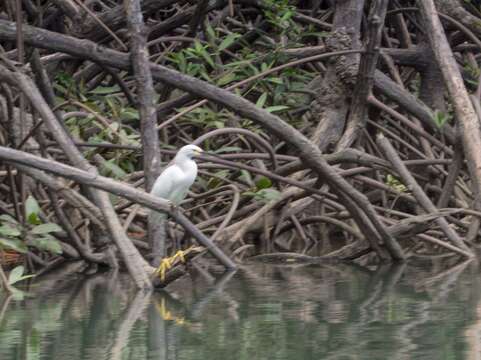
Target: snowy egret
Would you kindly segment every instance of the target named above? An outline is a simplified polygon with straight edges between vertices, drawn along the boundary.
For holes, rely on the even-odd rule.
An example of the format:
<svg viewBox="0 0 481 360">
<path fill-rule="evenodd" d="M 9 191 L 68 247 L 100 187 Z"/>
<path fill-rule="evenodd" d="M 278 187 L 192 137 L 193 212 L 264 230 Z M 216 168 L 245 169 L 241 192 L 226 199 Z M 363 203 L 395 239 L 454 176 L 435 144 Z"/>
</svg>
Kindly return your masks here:
<svg viewBox="0 0 481 360">
<path fill-rule="evenodd" d="M 197 176 L 197 165 L 193 158 L 204 151 L 199 147 L 191 144 L 182 147 L 177 153 L 174 158 L 162 172 L 156 180 L 150 193 L 155 196 L 171 201 L 175 205 L 179 205 L 186 196 L 190 187 L 194 182 Z M 175 255 L 169 258 L 160 259 L 160 253 L 154 256 L 153 262 L 155 266 L 159 266 L 157 272 L 163 281 L 166 272 L 177 257 L 183 260 L 183 253 L 180 249 Z M 150 221 L 154 221 L 160 226 L 164 228 L 163 232 L 164 242 L 165 240 L 165 230 L 167 214 L 163 213 L 154 213 Z M 165 250 L 165 244 L 161 247 Z"/>
<path fill-rule="evenodd" d="M 151 194 L 171 201 L 174 205 L 179 205 L 186 196 L 189 188 L 195 181 L 197 174 L 197 165 L 194 160 L 194 157 L 203 153 L 203 150 L 197 146 L 191 144 L 183 147 L 179 150 L 172 161 L 159 176 L 156 180 L 152 189 Z M 159 225 L 162 229 L 162 234 L 153 232 L 160 235 L 161 243 L 152 243 L 152 254 L 153 256 L 152 265 L 158 267 L 155 273 L 159 276 L 162 282 L 165 281 L 166 271 L 170 269 L 176 261 L 185 262 L 185 258 L 191 249 L 195 255 L 196 248 L 192 246 L 184 251 L 180 250 L 174 255 L 166 258 L 162 258 L 165 253 L 165 240 L 166 234 L 165 229 L 167 214 L 165 213 L 154 212 L 150 214 L 149 221 L 154 225 Z M 204 236 L 198 239 L 227 269 L 236 269 L 236 264 L 231 260 L 209 239 Z"/>
<path fill-rule="evenodd" d="M 201 154 L 203 151 L 200 147 L 191 144 L 182 147 L 177 153 L 173 160 L 163 171 L 156 180 L 151 190 L 151 194 L 173 202 L 176 206 L 186 197 L 188 190 L 195 180 L 197 176 L 197 165 L 193 158 Z"/>
</svg>

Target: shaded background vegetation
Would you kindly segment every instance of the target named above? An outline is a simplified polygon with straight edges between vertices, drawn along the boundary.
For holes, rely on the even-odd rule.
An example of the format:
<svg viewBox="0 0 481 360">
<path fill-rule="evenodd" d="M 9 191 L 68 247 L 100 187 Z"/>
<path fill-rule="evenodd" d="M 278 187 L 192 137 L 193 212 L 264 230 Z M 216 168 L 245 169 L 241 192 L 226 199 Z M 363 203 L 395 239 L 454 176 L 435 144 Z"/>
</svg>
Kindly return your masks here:
<svg viewBox="0 0 481 360">
<path fill-rule="evenodd" d="M 95 267 L 126 265 L 139 287 L 147 286 L 155 269 L 147 263 L 162 241 L 167 243 L 163 257 L 192 244 L 189 234 L 201 240 L 203 231 L 232 259 L 268 252 L 297 252 L 307 256 L 333 256 L 365 263 L 419 256 L 473 256 L 479 231 L 479 117 L 481 87 L 479 83 L 480 13 L 479 3 L 453 0 L 405 1 L 251 1 L 87 1 L 67 0 L 47 1 L 8 1 L 0 5 L 1 74 L 0 79 L 0 134 L 2 162 L 0 196 L 0 241 L 5 263 L 23 263 L 29 273 L 56 266 L 62 259 L 83 259 Z M 200 160 L 200 177 L 182 207 L 195 226 L 164 203 L 134 191 L 135 186 L 149 191 L 153 180 L 180 146 L 195 142 L 213 155 Z M 148 224 L 147 210 L 134 203 L 169 212 L 182 226 L 170 224 L 167 239 L 160 236 L 155 224 Z M 99 175 L 130 184 L 124 187 Z M 84 172 L 76 172 L 61 165 L 70 164 Z M 22 279 L 23 271 L 18 270 L 12 281 Z M 97 187 L 118 195 L 108 197 Z M 434 33 L 448 36 L 434 38 Z"/>
</svg>

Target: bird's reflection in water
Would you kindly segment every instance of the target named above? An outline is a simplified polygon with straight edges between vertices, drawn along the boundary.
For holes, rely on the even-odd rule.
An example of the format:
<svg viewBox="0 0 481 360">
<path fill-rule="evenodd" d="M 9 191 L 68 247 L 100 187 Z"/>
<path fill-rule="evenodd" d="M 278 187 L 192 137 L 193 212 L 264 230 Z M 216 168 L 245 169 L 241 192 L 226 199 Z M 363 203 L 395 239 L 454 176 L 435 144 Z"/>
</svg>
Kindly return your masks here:
<svg viewBox="0 0 481 360">
<path fill-rule="evenodd" d="M 478 324 L 481 288 L 478 264 L 473 263 L 457 263 L 452 259 L 421 265 L 382 266 L 371 268 L 348 265 L 310 265 L 298 266 L 249 265 L 234 273 L 204 273 L 195 278 L 182 280 L 164 292 L 147 293 L 134 291 L 127 277 L 113 274 L 86 277 L 78 275 L 77 270 L 66 270 L 62 278 L 51 277 L 35 283 L 29 290 L 34 296 L 19 302 L 4 298 L 0 299 L 0 359 L 34 358 L 51 360 L 60 359 L 229 359 L 246 358 L 265 359 L 280 358 L 285 359 L 352 358 L 369 359 L 389 357 L 395 359 L 417 358 L 438 359 L 448 354 L 454 358 L 464 358 L 467 353 L 476 354 L 481 326 Z"/>
</svg>

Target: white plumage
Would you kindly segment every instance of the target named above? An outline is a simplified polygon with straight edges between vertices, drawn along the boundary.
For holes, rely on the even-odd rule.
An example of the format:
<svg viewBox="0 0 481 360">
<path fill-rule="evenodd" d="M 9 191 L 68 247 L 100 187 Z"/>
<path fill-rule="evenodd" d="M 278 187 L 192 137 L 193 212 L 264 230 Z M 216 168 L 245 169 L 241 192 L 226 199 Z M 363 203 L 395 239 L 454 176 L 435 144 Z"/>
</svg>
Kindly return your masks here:
<svg viewBox="0 0 481 360">
<path fill-rule="evenodd" d="M 189 189 L 196 179 L 197 173 L 197 165 L 193 158 L 193 157 L 202 153 L 202 149 L 195 145 L 186 145 L 179 150 L 173 160 L 159 176 L 152 187 L 151 194 L 171 201 L 177 205 L 185 198 Z"/>
</svg>

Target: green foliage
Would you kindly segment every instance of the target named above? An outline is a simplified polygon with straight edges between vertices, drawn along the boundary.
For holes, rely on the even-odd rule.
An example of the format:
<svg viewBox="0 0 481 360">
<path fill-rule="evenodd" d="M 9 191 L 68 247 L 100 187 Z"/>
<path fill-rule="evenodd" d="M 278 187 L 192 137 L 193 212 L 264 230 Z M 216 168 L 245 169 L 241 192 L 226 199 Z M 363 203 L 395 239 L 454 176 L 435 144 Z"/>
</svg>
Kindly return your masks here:
<svg viewBox="0 0 481 360">
<path fill-rule="evenodd" d="M 13 236 L 13 237 L 22 235 L 21 234 L 21 232 L 15 227 L 9 224 L 4 225 L 0 226 L 0 235 L 7 236 Z"/>
<path fill-rule="evenodd" d="M 478 80 L 480 76 L 480 71 L 479 67 L 475 66 L 472 65 L 468 63 L 469 64 L 465 64 L 463 68 L 465 72 L 465 74 L 464 78 L 467 83 L 476 87 L 478 86 Z"/>
<path fill-rule="evenodd" d="M 114 144 L 140 146 L 139 133 L 136 128 L 139 121 L 139 112 L 127 100 L 118 84 L 102 83 L 95 88 L 88 90 L 83 82 L 77 82 L 69 75 L 65 73 L 59 73 L 56 77 L 55 87 L 58 102 L 62 103 L 66 101 L 79 102 L 87 108 L 106 119 L 107 123 L 98 120 L 94 114 L 85 109 L 81 109 L 88 116 L 71 116 L 66 121 L 66 125 L 72 135 L 76 138 L 85 139 L 89 143 L 96 144 L 105 142 Z M 120 173 L 135 171 L 138 161 L 139 154 L 131 150 L 115 149 L 103 152 L 103 156 L 113 164 L 106 169 L 104 174 L 120 177 Z M 76 104 L 63 106 L 64 111 L 78 111 L 80 107 Z M 97 152 L 95 148 L 86 148 L 84 155 L 88 158 Z M 119 73 L 120 78 L 125 74 Z"/>
<path fill-rule="evenodd" d="M 48 234 L 44 234 L 43 236 L 34 237 L 31 241 L 31 245 L 37 248 L 37 249 L 50 252 L 54 254 L 60 254 L 62 253 L 62 249 L 59 242 L 52 236 Z"/>
<path fill-rule="evenodd" d="M 223 109 L 219 111 L 215 111 L 206 106 L 205 106 L 194 109 L 185 116 L 189 123 L 198 125 L 203 127 L 216 129 L 225 127 L 225 123 L 229 118 L 231 114 L 227 109 Z"/>
<path fill-rule="evenodd" d="M 100 86 L 90 91 L 89 90 L 89 94 L 102 95 L 112 94 L 120 91 L 121 90 L 119 86 L 117 85 L 116 85 L 108 87 Z"/>
<path fill-rule="evenodd" d="M 401 183 L 399 179 L 390 174 L 389 173 L 386 177 L 386 185 L 387 185 L 393 189 L 400 192 L 405 192 L 407 191 L 407 187 L 403 184 Z"/>
<path fill-rule="evenodd" d="M 433 119 L 438 128 L 440 129 L 448 122 L 450 118 L 449 115 L 442 112 L 438 110 L 435 110 Z"/>
<path fill-rule="evenodd" d="M 57 91 L 66 95 L 67 96 L 69 96 L 77 91 L 77 87 L 73 78 L 70 74 L 63 72 L 58 72 L 55 77 L 54 87 Z M 65 99 L 61 99 L 62 101 Z"/>
<path fill-rule="evenodd" d="M 120 166 L 116 164 L 116 159 L 111 159 L 101 164 L 103 165 L 102 166 L 102 174 L 106 176 L 111 176 L 115 178 L 119 179 L 123 178 L 126 174 L 126 173 Z"/>
<path fill-rule="evenodd" d="M 281 194 L 278 190 L 270 188 L 266 188 L 268 189 L 262 189 L 257 191 L 253 193 L 247 192 L 243 194 L 250 195 L 252 195 L 254 198 L 256 200 L 267 203 L 273 200 L 277 200 L 281 198 Z"/>
<path fill-rule="evenodd" d="M 242 35 L 235 33 L 230 33 L 225 37 L 219 45 L 217 50 L 220 52 L 226 49 L 234 43 L 234 41 L 238 39 Z"/>
<path fill-rule="evenodd" d="M 0 248 L 10 249 L 20 253 L 26 253 L 27 249 L 26 245 L 19 239 L 6 237 L 0 237 Z"/>
<path fill-rule="evenodd" d="M 20 266 L 15 267 L 14 269 L 10 271 L 8 279 L 8 283 L 11 285 L 24 280 L 30 278 L 34 277 L 36 275 L 24 275 L 24 271 L 25 271 L 24 267 L 20 265 Z"/>
<path fill-rule="evenodd" d="M 251 175 L 247 170 L 242 170 L 244 169 L 240 170 L 240 174 L 239 179 L 247 183 L 250 187 L 254 187 L 255 185 Z"/>
<path fill-rule="evenodd" d="M 211 68 L 215 68 L 216 67 L 212 58 L 208 51 L 207 52 L 208 45 L 203 45 L 197 40 L 195 40 L 194 45 L 194 49 L 193 51 L 195 55 L 199 56 L 204 59 L 207 64 L 211 66 Z"/>
<path fill-rule="evenodd" d="M 273 186 L 272 182 L 269 178 L 265 177 L 261 177 L 257 182 L 256 180 L 256 186 L 258 190 L 269 188 Z"/>
<path fill-rule="evenodd" d="M 255 200 L 267 203 L 267 202 L 279 199 L 281 195 L 279 191 L 273 188 L 273 183 L 269 178 L 262 176 L 255 183 L 255 188 L 252 189 L 252 191 L 248 191 L 243 193 L 244 195 L 253 197 Z"/>
<path fill-rule="evenodd" d="M 294 67 L 268 73 L 273 68 L 291 60 L 284 52 L 285 47 L 292 48 L 306 46 L 306 38 L 311 37 L 316 40 L 325 33 L 317 31 L 314 25 L 302 25 L 294 20 L 296 10 L 288 0 L 267 0 L 263 8 L 264 16 L 271 25 L 267 36 L 261 36 L 251 43 L 243 40 L 244 29 L 234 25 L 216 27 L 205 21 L 206 40 L 195 40 L 162 55 L 162 60 L 166 65 L 191 76 L 199 78 L 220 87 L 230 86 L 255 76 L 259 77 L 232 91 L 255 103 L 266 111 L 274 113 L 295 126 L 300 123 L 300 116 L 291 116 L 289 112 L 310 102 L 305 93 L 299 92 L 315 75 L 303 67 Z M 128 101 L 122 89 L 109 75 L 94 88 L 89 87 L 92 82 L 86 84 L 73 78 L 70 74 L 60 71 L 56 77 L 55 88 L 59 102 L 72 101 L 61 108 L 67 112 L 86 111 L 73 101 L 79 102 L 107 120 L 109 126 L 92 114 L 85 116 L 75 114 L 66 119 L 66 124 L 73 137 L 94 144 L 106 143 L 140 146 L 140 135 L 139 112 Z M 176 123 L 181 127 L 191 125 L 204 131 L 226 127 L 234 119 L 238 125 L 258 133 L 263 131 L 259 126 L 246 119 L 240 118 L 229 110 L 209 103 L 182 116 Z M 102 156 L 107 160 L 100 169 L 102 175 L 122 179 L 127 174 L 141 169 L 140 152 L 126 149 L 102 149 Z M 129 72 L 120 71 L 116 74 L 131 88 Z M 99 151 L 94 148 L 83 148 L 87 160 Z M 173 90 L 172 99 L 181 94 L 179 90 Z M 232 53 L 234 44 L 236 47 L 235 54 Z M 232 150 L 223 149 L 224 153 Z"/>
<path fill-rule="evenodd" d="M 27 249 L 26 245 L 21 241 L 17 238 L 21 236 L 21 231 L 16 220 L 8 215 L 0 215 L 0 249 L 10 249 L 16 251 L 20 253 L 26 253 Z"/>
<path fill-rule="evenodd" d="M 265 108 L 265 110 L 271 113 L 275 112 L 279 112 L 284 111 L 290 108 L 288 107 L 290 106 L 281 105 L 278 105 L 274 106 L 270 106 Z"/>
<path fill-rule="evenodd" d="M 234 146 L 224 146 L 226 147 L 222 147 L 211 152 L 217 154 L 230 153 L 241 152 L 242 149 L 240 147 Z"/>
<path fill-rule="evenodd" d="M 39 225 L 38 225 L 32 228 L 31 231 L 32 234 L 47 234 L 49 233 L 62 231 L 61 227 L 54 223 L 47 223 Z"/>
<path fill-rule="evenodd" d="M 213 189 L 219 187 L 224 181 L 222 180 L 228 178 L 230 171 L 228 170 L 219 170 L 219 171 L 214 172 L 212 177 L 208 180 L 207 185 L 208 189 Z"/>
<path fill-rule="evenodd" d="M 54 223 L 42 223 L 39 217 L 40 207 L 35 199 L 30 195 L 25 202 L 25 216 L 27 223 L 23 225 L 12 217 L 4 214 L 0 216 L 0 249 L 10 249 L 20 253 L 24 253 L 28 250 L 28 246 L 44 251 L 50 252 L 54 254 L 62 254 L 62 249 L 59 242 L 51 234 L 62 230 L 61 227 Z"/>
<path fill-rule="evenodd" d="M 279 31 L 282 35 L 286 35 L 294 33 L 299 33 L 299 26 L 292 19 L 295 14 L 295 7 L 289 5 L 289 0 L 266 0 L 264 1 L 267 6 L 264 12 L 266 19 L 270 22 L 273 27 Z"/>
<path fill-rule="evenodd" d="M 178 67 L 179 71 L 195 77 L 200 77 L 209 82 L 212 82 L 212 78 L 209 75 L 210 70 L 216 69 L 216 65 L 213 59 L 212 49 L 210 45 L 205 44 L 205 45 L 196 40 L 193 46 L 185 49 L 168 54 L 167 58 Z"/>
<path fill-rule="evenodd" d="M 265 103 L 267 99 L 268 94 L 266 93 L 262 93 L 260 97 L 258 99 L 256 103 L 256 107 L 257 106 L 261 108 L 264 107 Z"/>
<path fill-rule="evenodd" d="M 235 32 L 227 32 L 223 29 L 215 29 L 208 24 L 207 31 L 210 40 L 209 44 L 196 41 L 186 48 L 167 54 L 166 58 L 170 61 L 170 65 L 183 73 L 200 78 L 218 86 L 225 86 L 241 82 L 254 76 L 263 75 L 275 66 L 286 62 L 287 58 L 281 51 L 284 45 L 265 44 L 261 37 L 256 44 L 248 44 L 242 43 L 243 48 L 236 51 L 236 57 L 225 63 L 221 59 L 222 52 L 238 41 L 241 35 Z M 302 105 L 306 96 L 295 91 L 304 89 L 306 83 L 312 79 L 313 74 L 301 68 L 287 68 L 280 71 L 262 76 L 239 89 L 234 90 L 237 94 L 254 102 L 260 107 L 271 113 L 283 114 L 287 111 Z M 289 40 L 288 47 L 304 46 L 302 42 L 303 31 L 293 31 L 299 26 L 291 20 L 295 10 L 286 1 L 271 1 L 267 4 L 272 10 L 266 10 L 266 15 L 276 31 L 280 29 L 279 36 L 287 36 Z M 182 117 L 182 121 L 208 128 L 222 128 L 227 120 L 233 115 L 226 109 L 220 109 L 211 105 L 205 105 L 190 112 Z M 240 125 L 251 130 L 257 131 L 250 121 L 243 121 Z M 282 32 L 289 27 L 289 31 Z M 268 35 L 276 36 L 276 33 Z"/>
<path fill-rule="evenodd" d="M 33 225 L 40 224 L 41 222 L 38 216 L 39 212 L 40 212 L 40 208 L 36 200 L 31 196 L 29 196 L 26 201 L 25 204 L 25 216 L 29 224 Z"/>
</svg>

